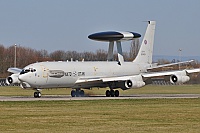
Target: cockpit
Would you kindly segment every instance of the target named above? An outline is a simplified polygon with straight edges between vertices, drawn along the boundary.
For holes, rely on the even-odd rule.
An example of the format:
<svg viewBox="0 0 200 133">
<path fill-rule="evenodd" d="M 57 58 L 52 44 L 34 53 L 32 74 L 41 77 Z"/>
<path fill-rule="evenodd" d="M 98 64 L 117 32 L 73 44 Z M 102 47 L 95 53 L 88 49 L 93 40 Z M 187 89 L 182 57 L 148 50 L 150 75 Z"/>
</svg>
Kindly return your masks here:
<svg viewBox="0 0 200 133">
<path fill-rule="evenodd" d="M 29 69 L 23 69 L 20 73 L 20 75 L 23 74 L 31 72 L 36 72 L 36 69 L 32 68 L 27 68 Z"/>
</svg>

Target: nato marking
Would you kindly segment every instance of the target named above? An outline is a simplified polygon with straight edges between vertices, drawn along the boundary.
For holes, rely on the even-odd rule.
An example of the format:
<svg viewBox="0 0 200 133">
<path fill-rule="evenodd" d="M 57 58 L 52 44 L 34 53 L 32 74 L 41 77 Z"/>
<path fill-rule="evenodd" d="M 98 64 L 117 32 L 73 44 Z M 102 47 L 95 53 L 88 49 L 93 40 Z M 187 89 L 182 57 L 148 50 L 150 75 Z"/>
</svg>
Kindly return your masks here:
<svg viewBox="0 0 200 133">
<path fill-rule="evenodd" d="M 75 76 L 73 77 L 80 76 L 85 76 L 85 72 L 81 72 L 83 71 L 79 72 L 74 71 L 72 72 L 65 72 L 65 76 Z"/>
</svg>

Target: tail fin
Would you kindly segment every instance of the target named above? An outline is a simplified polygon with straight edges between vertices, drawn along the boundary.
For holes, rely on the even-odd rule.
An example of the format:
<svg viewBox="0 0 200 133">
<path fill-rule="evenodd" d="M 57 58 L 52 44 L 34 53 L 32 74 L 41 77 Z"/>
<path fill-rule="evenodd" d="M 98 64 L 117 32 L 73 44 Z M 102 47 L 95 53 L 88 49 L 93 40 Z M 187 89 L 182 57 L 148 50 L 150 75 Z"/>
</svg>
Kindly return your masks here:
<svg viewBox="0 0 200 133">
<path fill-rule="evenodd" d="M 148 24 L 145 35 L 144 36 L 142 43 L 140 47 L 140 49 L 137 56 L 133 62 L 139 63 L 143 63 L 152 64 L 152 60 L 153 48 L 154 40 L 155 26 L 156 22 L 154 21 L 148 21 Z"/>
</svg>

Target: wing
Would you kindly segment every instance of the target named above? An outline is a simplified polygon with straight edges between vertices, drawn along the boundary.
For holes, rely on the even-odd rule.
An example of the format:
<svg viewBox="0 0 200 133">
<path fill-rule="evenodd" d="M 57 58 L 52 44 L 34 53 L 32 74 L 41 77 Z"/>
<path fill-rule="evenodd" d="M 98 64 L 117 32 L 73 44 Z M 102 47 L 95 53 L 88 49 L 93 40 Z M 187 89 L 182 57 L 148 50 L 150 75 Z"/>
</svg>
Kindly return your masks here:
<svg viewBox="0 0 200 133">
<path fill-rule="evenodd" d="M 164 76 L 168 76 L 176 74 L 182 74 L 180 73 L 187 75 L 194 73 L 196 73 L 200 72 L 200 71 L 199 67 L 198 69 L 194 69 L 184 70 L 170 71 L 157 72 L 147 73 L 142 74 L 144 78 L 150 78 Z"/>
<path fill-rule="evenodd" d="M 182 83 L 186 82 L 190 80 L 189 75 L 190 74 L 195 73 L 199 73 L 200 71 L 199 67 L 198 69 L 181 70 L 173 71 L 154 72 L 148 73 L 144 73 L 137 75 L 127 76 L 109 77 L 101 77 L 91 78 L 93 77 L 87 78 L 81 78 L 77 80 L 74 87 L 76 88 L 79 87 L 110 87 L 114 82 L 114 85 L 117 85 L 112 87 L 114 88 L 119 88 L 126 89 L 133 88 L 137 88 L 141 87 L 145 85 L 145 81 L 152 78 L 158 77 L 162 77 L 168 76 L 171 83 Z"/>
<path fill-rule="evenodd" d="M 19 73 L 23 70 L 22 69 L 16 68 L 8 68 L 8 70 L 7 71 L 15 74 L 18 73 Z"/>
<path fill-rule="evenodd" d="M 120 83 L 126 81 L 130 79 L 133 79 L 137 77 L 138 78 L 139 76 L 141 80 L 143 83 L 142 78 L 142 76 L 140 75 L 136 75 L 132 76 L 126 76 L 110 77 L 104 77 L 88 78 L 81 78 L 76 81 L 74 87 L 72 88 L 79 88 L 83 87 L 81 88 L 100 87 L 111 87 L 110 85 L 114 84 L 113 83 L 118 85 Z M 114 88 L 116 88 L 115 86 Z"/>
</svg>

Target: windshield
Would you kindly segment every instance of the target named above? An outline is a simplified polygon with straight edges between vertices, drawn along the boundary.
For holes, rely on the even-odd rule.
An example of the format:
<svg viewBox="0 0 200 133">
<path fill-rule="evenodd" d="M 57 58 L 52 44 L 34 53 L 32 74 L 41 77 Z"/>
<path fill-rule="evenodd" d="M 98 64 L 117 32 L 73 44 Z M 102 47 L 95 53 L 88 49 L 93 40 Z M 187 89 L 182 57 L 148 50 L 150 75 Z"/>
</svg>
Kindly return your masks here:
<svg viewBox="0 0 200 133">
<path fill-rule="evenodd" d="M 35 72 L 36 70 L 37 69 L 30 68 L 28 69 L 23 69 L 20 73 L 20 74 L 24 74 L 30 72 Z"/>
</svg>

